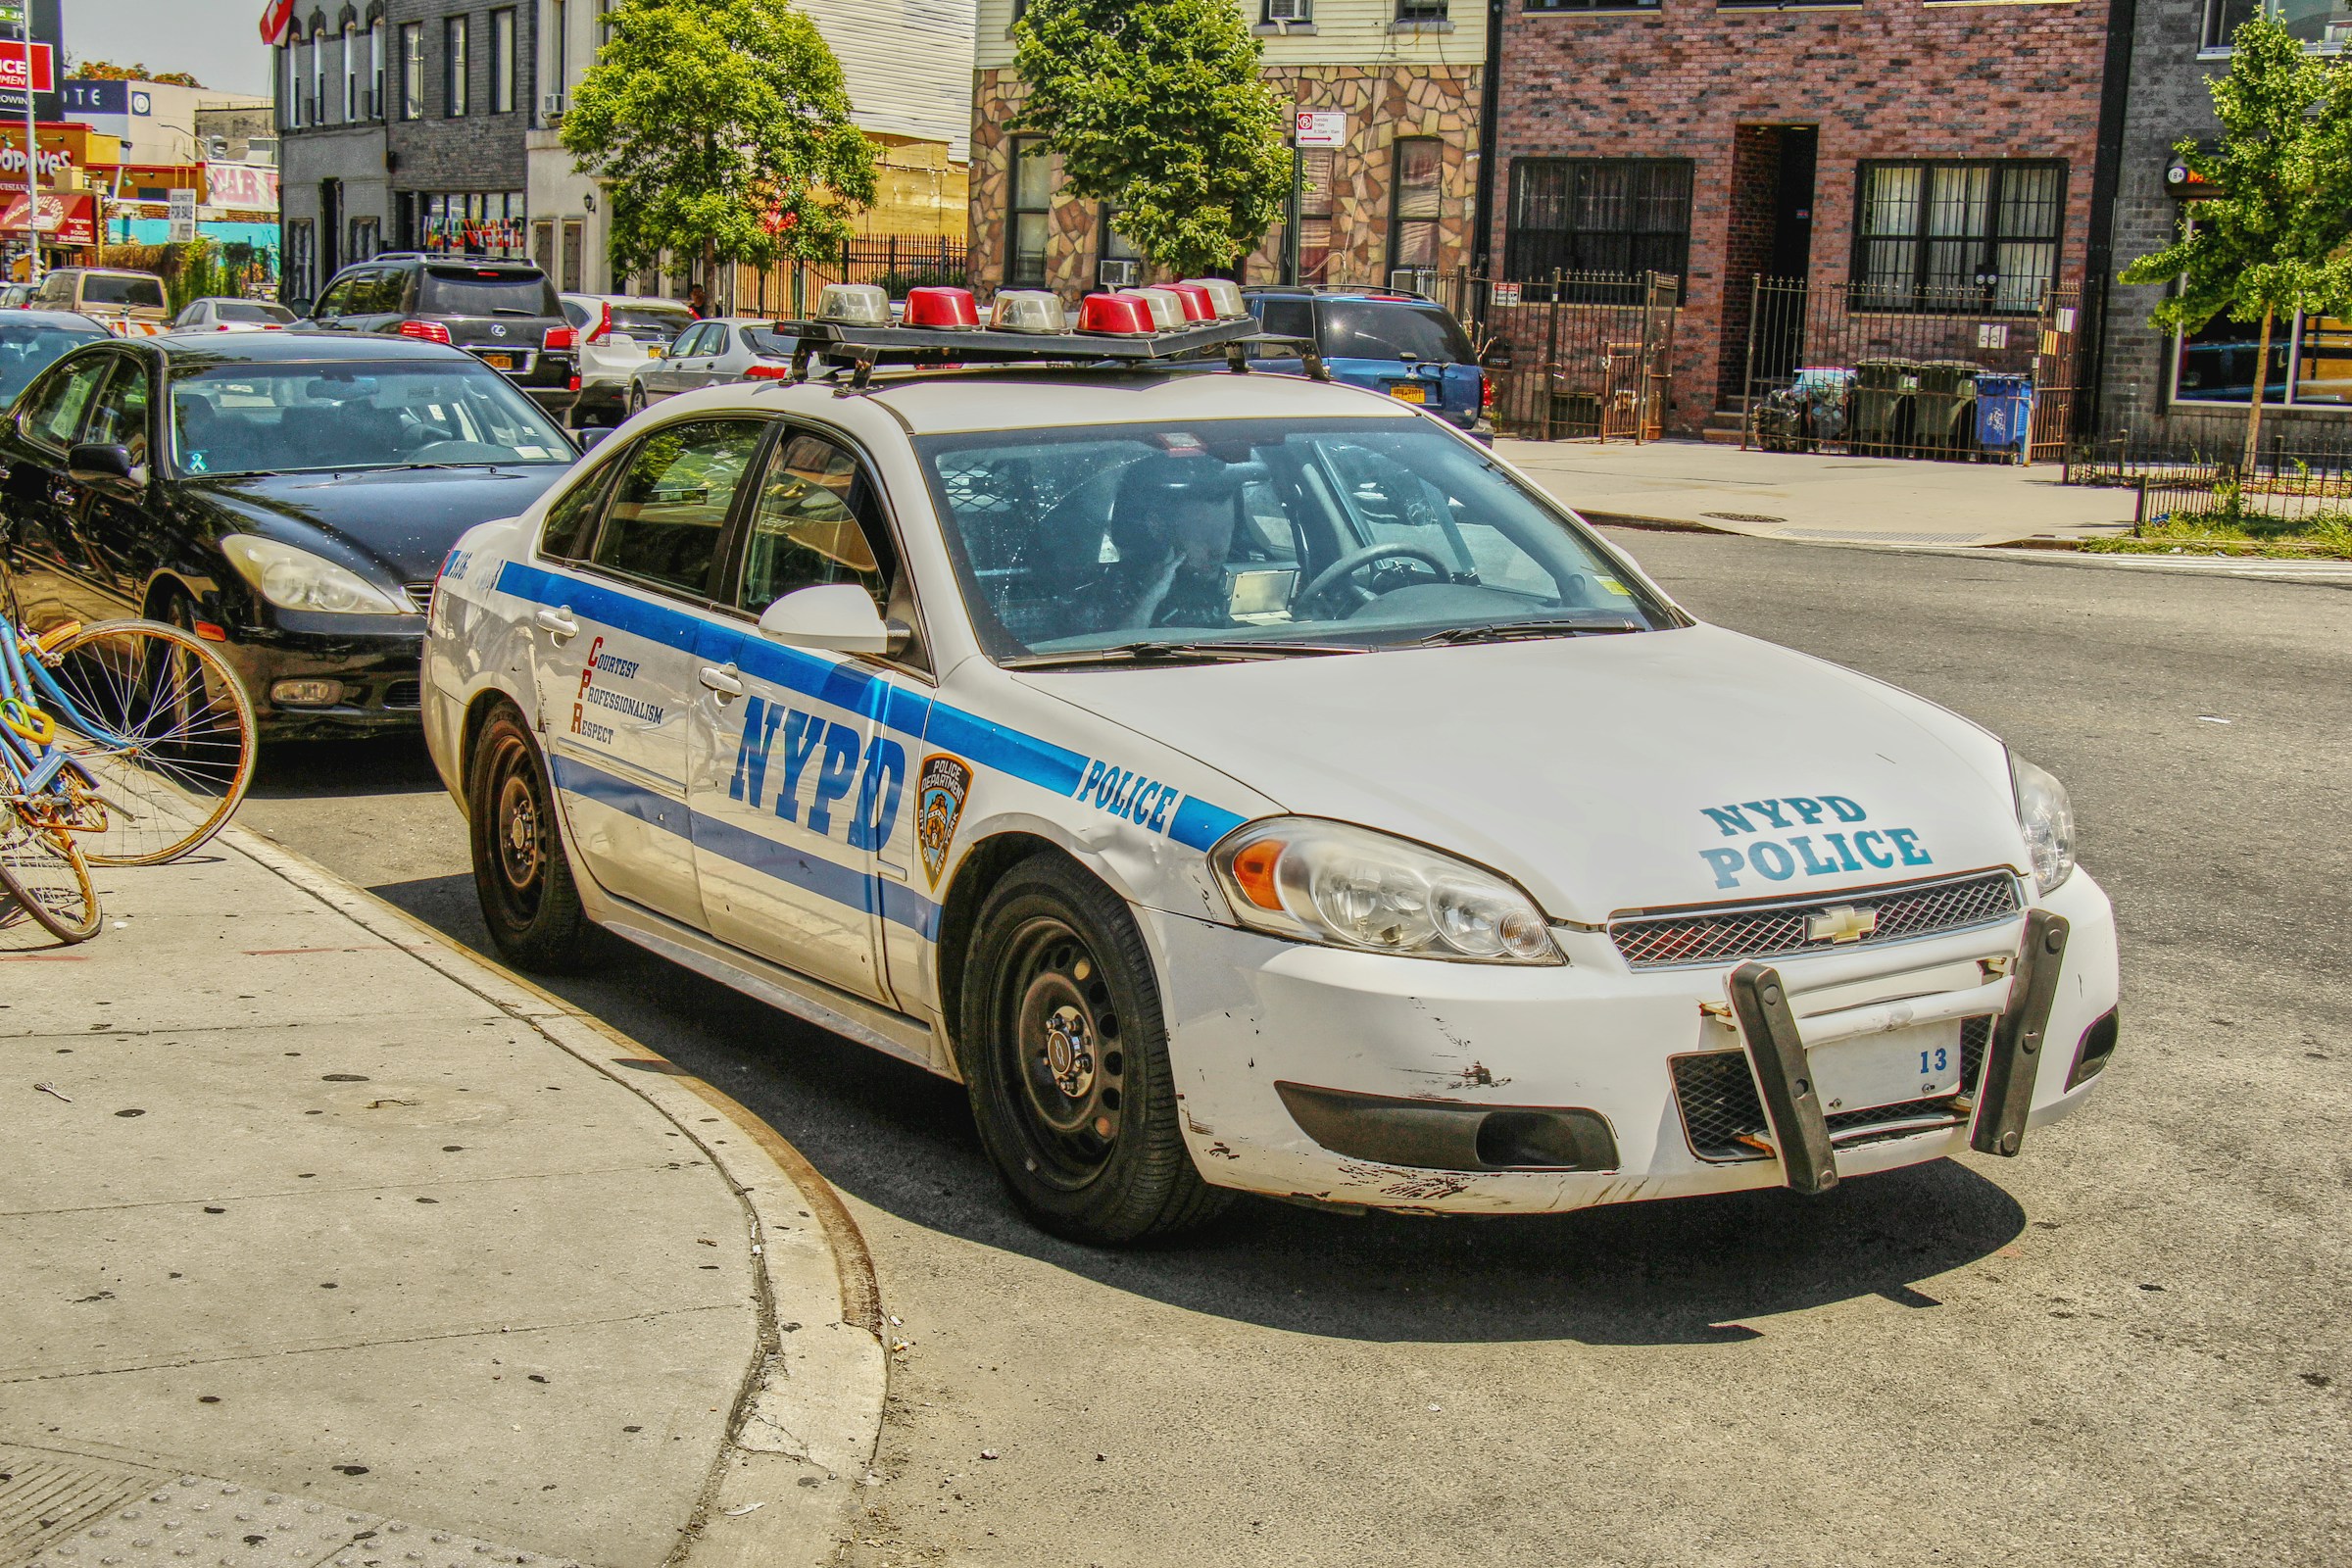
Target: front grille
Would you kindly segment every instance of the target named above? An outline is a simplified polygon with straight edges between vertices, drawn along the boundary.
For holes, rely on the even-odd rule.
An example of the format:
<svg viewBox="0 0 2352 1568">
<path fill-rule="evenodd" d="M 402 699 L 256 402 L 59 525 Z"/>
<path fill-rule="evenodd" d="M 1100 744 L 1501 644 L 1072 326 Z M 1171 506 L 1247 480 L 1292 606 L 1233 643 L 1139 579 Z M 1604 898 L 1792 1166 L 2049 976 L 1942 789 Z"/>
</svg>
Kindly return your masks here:
<svg viewBox="0 0 2352 1568">
<path fill-rule="evenodd" d="M 1691 1149 L 1700 1158 L 1712 1161 L 1753 1160 L 1770 1156 L 1742 1139 L 1769 1140 L 1768 1123 L 1743 1051 L 1727 1051 L 1676 1057 L 1672 1065 L 1678 1102 Z M 1831 1135 L 1865 1134 L 1864 1139 L 1846 1138 L 1842 1142 L 1866 1141 L 1868 1128 L 1929 1117 L 1944 1117 L 1956 1122 L 1964 1113 L 1954 1101 L 1974 1096 L 1979 1084 L 1992 1020 L 1979 1016 L 1962 1021 L 1961 1096 L 1918 1101 L 1831 1114 L 1824 1118 Z"/>
<path fill-rule="evenodd" d="M 426 612 L 436 580 L 427 579 L 404 584 L 404 590 L 418 614 Z"/>
<path fill-rule="evenodd" d="M 382 706 L 387 709 L 417 709 L 420 705 L 420 682 L 416 680 L 404 680 L 390 683 L 384 689 Z"/>
<path fill-rule="evenodd" d="M 1818 898 L 1801 903 L 1714 908 L 1612 921 L 1611 940 L 1633 969 L 1724 963 L 1763 957 L 1863 947 L 1994 923 L 2016 914 L 2022 907 L 2016 876 L 2005 870 L 1951 880 Z M 1839 906 L 1876 910 L 1876 930 L 1852 944 L 1807 940 L 1811 917 Z"/>
</svg>

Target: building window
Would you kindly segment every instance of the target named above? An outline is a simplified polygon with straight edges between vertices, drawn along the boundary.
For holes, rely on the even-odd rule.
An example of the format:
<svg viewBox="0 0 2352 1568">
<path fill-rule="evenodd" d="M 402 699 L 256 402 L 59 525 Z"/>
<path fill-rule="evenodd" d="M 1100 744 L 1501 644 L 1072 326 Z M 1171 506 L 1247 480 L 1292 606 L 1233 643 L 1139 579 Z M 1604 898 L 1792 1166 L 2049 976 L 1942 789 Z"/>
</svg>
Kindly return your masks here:
<svg viewBox="0 0 2352 1568">
<path fill-rule="evenodd" d="M 420 120 L 424 115 L 423 92 L 425 67 L 422 23 L 409 23 L 402 25 L 402 99 L 401 118 L 410 121 Z"/>
<path fill-rule="evenodd" d="M 286 300 L 308 302 L 316 298 L 314 225 L 311 220 L 296 220 L 286 223 L 286 251 L 281 279 L 281 297 Z"/>
<path fill-rule="evenodd" d="M 551 0 L 551 32 L 552 91 L 567 94 L 568 13 L 567 0 Z"/>
<path fill-rule="evenodd" d="M 1988 163 L 1866 163 L 1860 166 L 1854 270 L 1857 309 L 1884 311 L 1946 311 L 2031 314 L 2040 309 L 2044 288 L 2056 281 L 2066 171 L 2062 163 L 2007 161 Z"/>
<path fill-rule="evenodd" d="M 353 218 L 349 223 L 349 262 L 354 264 L 370 259 L 381 250 L 379 220 L 374 218 Z"/>
<path fill-rule="evenodd" d="M 1388 256 L 1390 270 L 1428 270 L 1437 268 L 1443 180 L 1444 141 L 1435 137 L 1401 137 L 1395 140 Z"/>
<path fill-rule="evenodd" d="M 1658 8 L 1659 0 L 1526 0 L 1525 9 L 1530 12 L 1547 12 L 1652 9 Z"/>
<path fill-rule="evenodd" d="M 2291 34 L 2310 48 L 2333 51 L 2352 41 L 2352 0 L 2205 0 L 2201 45 L 2206 51 L 2229 51 L 2238 26 L 2257 14 L 2265 14 L 2280 22 Z"/>
<path fill-rule="evenodd" d="M 1404 24 L 1443 22 L 1447 19 L 1447 0 L 1396 0 L 1395 22 Z"/>
<path fill-rule="evenodd" d="M 347 23 L 342 30 L 343 120 L 348 122 L 360 119 L 358 97 L 358 36 L 356 24 Z"/>
<path fill-rule="evenodd" d="M 368 54 L 369 79 L 367 119 L 383 120 L 387 111 L 385 100 L 385 24 L 379 16 L 370 23 L 368 37 Z"/>
<path fill-rule="evenodd" d="M 2352 321 L 2293 314 L 2274 321 L 2263 395 L 2267 407 L 2352 409 Z M 2260 342 L 2260 322 L 2238 322 L 2218 316 L 2203 328 L 2175 341 L 2174 402 L 2245 406 L 2250 400 Z"/>
<path fill-rule="evenodd" d="M 1099 215 L 1100 249 L 1097 279 L 1097 287 L 1105 289 L 1135 286 L 1143 281 L 1144 264 L 1140 253 L 1117 227 L 1118 210 L 1108 202 L 1101 204 Z"/>
<path fill-rule="evenodd" d="M 1311 24 L 1313 20 L 1312 0 L 1262 0 L 1261 24 L 1284 23 Z"/>
<path fill-rule="evenodd" d="M 311 61 L 311 85 L 309 119 L 315 124 L 324 123 L 327 104 L 326 91 L 326 31 L 322 22 L 313 32 L 310 45 Z"/>
<path fill-rule="evenodd" d="M 285 122 L 288 129 L 302 128 L 304 122 L 302 112 L 302 80 L 300 63 L 299 42 L 290 38 L 285 48 Z"/>
<path fill-rule="evenodd" d="M 1047 244 L 1050 225 L 1052 165 L 1042 137 L 1022 136 L 1010 139 L 1008 248 L 1005 283 L 1012 286 L 1041 286 L 1047 277 Z"/>
<path fill-rule="evenodd" d="M 1299 155 L 1298 283 L 1320 283 L 1329 281 L 1326 275 L 1331 256 L 1335 149 L 1302 149 Z"/>
<path fill-rule="evenodd" d="M 445 117 L 460 118 L 468 113 L 467 91 L 469 78 L 467 47 L 469 19 L 464 16 L 445 18 Z"/>
<path fill-rule="evenodd" d="M 1511 165 L 1511 198 L 1505 241 L 1505 270 L 1509 279 L 1526 282 L 1546 281 L 1553 271 L 1627 275 L 1654 270 L 1681 278 L 1687 268 L 1691 201 L 1692 162 L 1679 159 L 1521 159 Z"/>
<path fill-rule="evenodd" d="M 514 110 L 516 12 L 510 8 L 493 12 L 491 17 L 490 110 L 491 114 L 509 114 Z"/>
</svg>

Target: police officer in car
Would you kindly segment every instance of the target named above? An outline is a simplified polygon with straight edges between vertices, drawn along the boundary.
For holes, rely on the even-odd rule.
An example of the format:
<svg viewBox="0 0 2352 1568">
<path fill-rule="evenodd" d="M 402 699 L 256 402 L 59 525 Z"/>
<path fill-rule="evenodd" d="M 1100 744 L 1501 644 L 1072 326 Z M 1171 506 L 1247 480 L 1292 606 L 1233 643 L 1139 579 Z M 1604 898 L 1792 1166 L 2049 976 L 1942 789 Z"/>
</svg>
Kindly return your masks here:
<svg viewBox="0 0 2352 1568">
<path fill-rule="evenodd" d="M 1183 456 L 1153 455 L 1131 466 L 1120 478 L 1109 520 L 1109 536 L 1119 558 L 1093 586 L 1103 629 L 1143 629 L 1161 626 L 1223 628 L 1233 626 L 1227 572 L 1242 493 L 1242 484 L 1229 466 L 1203 453 Z"/>
</svg>

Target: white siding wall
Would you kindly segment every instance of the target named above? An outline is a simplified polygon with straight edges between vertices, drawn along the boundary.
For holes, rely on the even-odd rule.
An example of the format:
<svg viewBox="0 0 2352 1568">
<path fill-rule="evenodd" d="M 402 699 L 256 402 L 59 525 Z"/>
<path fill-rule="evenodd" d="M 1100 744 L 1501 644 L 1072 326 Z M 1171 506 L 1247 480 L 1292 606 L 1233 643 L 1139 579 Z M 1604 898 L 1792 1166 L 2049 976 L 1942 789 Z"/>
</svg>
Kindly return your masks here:
<svg viewBox="0 0 2352 1568">
<path fill-rule="evenodd" d="M 1484 61 L 1486 14 L 1485 0 L 1450 0 L 1452 31 L 1389 31 L 1396 11 L 1393 0 L 1313 0 L 1313 29 L 1262 34 L 1265 63 L 1271 66 L 1344 65 L 1378 66 L 1404 64 L 1477 66 Z M 1009 68 L 1014 61 L 1009 31 L 1013 0 L 977 0 L 976 68 Z M 1247 23 L 1256 25 L 1264 10 L 1260 0 L 1235 0 Z"/>
</svg>

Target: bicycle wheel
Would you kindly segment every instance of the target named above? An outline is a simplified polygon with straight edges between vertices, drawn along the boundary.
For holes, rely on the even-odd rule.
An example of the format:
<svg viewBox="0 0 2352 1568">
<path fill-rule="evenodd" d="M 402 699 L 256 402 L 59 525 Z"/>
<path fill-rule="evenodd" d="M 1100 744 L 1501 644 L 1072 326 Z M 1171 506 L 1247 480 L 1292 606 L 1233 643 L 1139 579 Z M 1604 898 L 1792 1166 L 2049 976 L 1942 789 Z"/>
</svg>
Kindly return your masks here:
<svg viewBox="0 0 2352 1568">
<path fill-rule="evenodd" d="M 256 755 L 254 715 L 243 687 L 220 654 L 190 633 L 160 621 L 122 620 L 85 626 L 50 651 L 34 680 L 51 684 L 60 743 L 91 776 L 104 816 L 104 826 L 76 829 L 74 839 L 92 865 L 148 865 L 170 860 L 202 844 L 226 822 L 250 785 Z"/>
<path fill-rule="evenodd" d="M 27 916 L 64 944 L 78 943 L 96 934 L 101 924 L 99 903 L 81 851 L 69 834 L 30 826 L 11 810 L 0 823 L 0 945 L 5 945 L 9 929 Z"/>
</svg>

